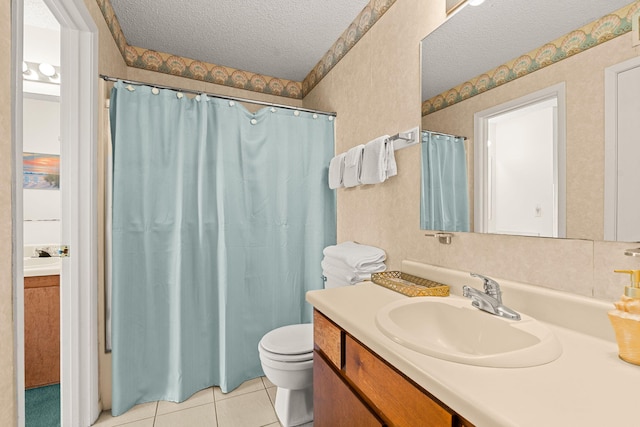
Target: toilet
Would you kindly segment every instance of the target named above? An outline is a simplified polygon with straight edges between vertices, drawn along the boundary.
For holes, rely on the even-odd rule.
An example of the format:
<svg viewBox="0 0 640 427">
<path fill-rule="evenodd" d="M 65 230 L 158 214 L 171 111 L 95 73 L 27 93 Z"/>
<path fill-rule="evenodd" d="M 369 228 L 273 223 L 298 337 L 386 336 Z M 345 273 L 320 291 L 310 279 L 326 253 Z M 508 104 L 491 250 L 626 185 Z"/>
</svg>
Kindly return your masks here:
<svg viewBox="0 0 640 427">
<path fill-rule="evenodd" d="M 258 346 L 260 360 L 265 375 L 277 388 L 275 411 L 281 423 L 284 427 L 298 426 L 313 421 L 313 324 L 297 324 L 281 327 L 273 330 L 264 335 Z"/>
<path fill-rule="evenodd" d="M 283 427 L 299 426 L 313 421 L 313 324 L 297 324 L 277 328 L 264 335 L 258 346 L 260 360 L 265 375 L 277 388 L 275 411 Z M 328 289 L 352 285 L 369 277 L 371 273 L 384 271 L 386 255 L 382 249 L 350 242 L 345 242 L 338 245 L 326 247 L 323 251 L 324 257 L 321 264 L 323 272 L 323 288 Z"/>
</svg>

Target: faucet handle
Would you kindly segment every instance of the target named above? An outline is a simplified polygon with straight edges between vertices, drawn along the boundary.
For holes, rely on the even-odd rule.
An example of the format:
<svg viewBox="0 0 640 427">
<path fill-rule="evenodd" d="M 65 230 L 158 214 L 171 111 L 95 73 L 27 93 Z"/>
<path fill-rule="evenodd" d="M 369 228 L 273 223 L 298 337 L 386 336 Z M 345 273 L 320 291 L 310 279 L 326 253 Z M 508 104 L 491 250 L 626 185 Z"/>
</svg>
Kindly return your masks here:
<svg viewBox="0 0 640 427">
<path fill-rule="evenodd" d="M 471 276 L 483 279 L 484 283 L 484 289 L 487 294 L 495 298 L 498 302 L 502 303 L 500 285 L 493 279 L 486 276 L 475 273 L 470 273 Z"/>
</svg>

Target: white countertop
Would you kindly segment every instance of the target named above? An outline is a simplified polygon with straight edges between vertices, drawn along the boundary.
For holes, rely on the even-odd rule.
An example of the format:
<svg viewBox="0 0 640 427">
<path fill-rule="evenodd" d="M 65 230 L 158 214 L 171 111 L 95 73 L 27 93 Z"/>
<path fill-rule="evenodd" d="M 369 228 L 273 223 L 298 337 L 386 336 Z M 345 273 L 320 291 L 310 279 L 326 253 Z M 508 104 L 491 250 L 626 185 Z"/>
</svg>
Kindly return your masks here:
<svg viewBox="0 0 640 427">
<path fill-rule="evenodd" d="M 434 358 L 403 347 L 382 334 L 375 325 L 375 313 L 386 304 L 408 297 L 369 282 L 365 282 L 354 286 L 308 292 L 306 298 L 312 305 L 388 362 L 477 427 L 572 427 L 640 426 L 640 367 L 619 360 L 616 343 L 567 328 L 547 323 L 562 344 L 563 353 L 557 360 L 541 366 L 522 368 L 490 368 L 466 365 Z"/>
</svg>

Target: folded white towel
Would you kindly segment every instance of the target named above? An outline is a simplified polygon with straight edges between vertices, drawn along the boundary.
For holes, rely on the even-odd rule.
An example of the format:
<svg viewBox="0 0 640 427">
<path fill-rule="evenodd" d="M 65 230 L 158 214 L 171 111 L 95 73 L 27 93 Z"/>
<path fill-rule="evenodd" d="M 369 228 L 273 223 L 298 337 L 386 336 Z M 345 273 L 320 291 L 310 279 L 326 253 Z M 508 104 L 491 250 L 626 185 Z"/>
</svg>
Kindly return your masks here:
<svg viewBox="0 0 640 427">
<path fill-rule="evenodd" d="M 387 162 L 388 152 L 386 145 L 389 135 L 385 135 L 369 142 L 364 146 L 360 182 L 363 184 L 375 184 L 383 182 L 387 179 Z"/>
<path fill-rule="evenodd" d="M 323 275 L 327 278 L 327 282 L 325 282 L 325 288 L 328 287 L 327 283 L 333 284 L 332 287 L 353 285 L 366 280 L 370 280 L 370 275 L 361 278 L 358 276 L 347 276 L 335 274 L 332 272 L 327 272 L 323 271 Z"/>
<path fill-rule="evenodd" d="M 344 161 L 345 161 L 346 153 L 343 153 L 339 155 L 332 158 L 330 162 L 328 176 L 329 188 L 332 189 L 343 187 Z"/>
<path fill-rule="evenodd" d="M 387 152 L 386 157 L 387 155 L 386 175 L 387 179 L 393 176 L 397 176 L 397 166 L 395 158 L 395 152 L 393 142 L 394 141 L 388 140 L 385 145 L 386 151 Z"/>
<path fill-rule="evenodd" d="M 364 275 L 368 274 L 381 272 L 386 270 L 386 265 L 382 262 L 364 264 L 358 269 L 349 266 L 341 259 L 330 256 L 325 256 L 321 263 L 323 270 L 328 271 L 334 271 L 341 274 L 348 275 L 359 275 L 364 277 Z"/>
<path fill-rule="evenodd" d="M 338 269 L 331 267 L 325 267 L 323 264 L 323 273 L 325 276 L 329 275 L 335 278 L 338 278 L 342 281 L 348 282 L 349 284 L 353 284 L 365 280 L 370 280 L 371 273 L 361 272 L 356 272 L 352 270 Z"/>
<path fill-rule="evenodd" d="M 372 246 L 362 245 L 351 241 L 347 241 L 339 244 L 326 247 L 323 251 L 323 256 L 329 256 L 340 259 L 349 266 L 355 269 L 361 270 L 372 264 L 380 263 L 386 259 L 386 255 L 383 250 Z"/>
<path fill-rule="evenodd" d="M 362 160 L 362 156 L 364 145 L 361 144 L 350 149 L 346 153 L 344 170 L 343 177 L 343 183 L 345 187 L 353 187 L 360 184 L 360 177 Z"/>
<path fill-rule="evenodd" d="M 338 287 L 347 286 L 351 284 L 347 281 L 346 280 L 335 277 L 330 274 L 328 274 L 322 273 L 325 277 L 325 281 L 324 286 L 325 289 L 329 289 Z"/>
</svg>

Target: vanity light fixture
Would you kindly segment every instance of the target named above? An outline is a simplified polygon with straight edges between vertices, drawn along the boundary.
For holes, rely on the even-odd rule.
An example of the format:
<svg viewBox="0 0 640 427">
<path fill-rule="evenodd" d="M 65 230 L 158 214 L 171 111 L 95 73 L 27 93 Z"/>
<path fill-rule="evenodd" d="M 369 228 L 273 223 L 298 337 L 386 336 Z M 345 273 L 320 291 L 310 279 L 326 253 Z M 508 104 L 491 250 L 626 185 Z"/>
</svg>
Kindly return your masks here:
<svg viewBox="0 0 640 427">
<path fill-rule="evenodd" d="M 24 79 L 43 83 L 60 84 L 60 71 L 59 67 L 46 63 L 36 63 L 27 61 L 23 61 L 22 68 Z"/>
</svg>

